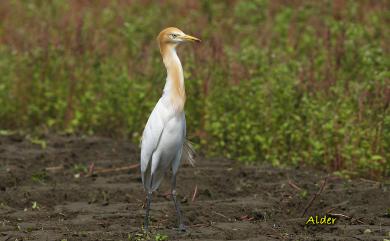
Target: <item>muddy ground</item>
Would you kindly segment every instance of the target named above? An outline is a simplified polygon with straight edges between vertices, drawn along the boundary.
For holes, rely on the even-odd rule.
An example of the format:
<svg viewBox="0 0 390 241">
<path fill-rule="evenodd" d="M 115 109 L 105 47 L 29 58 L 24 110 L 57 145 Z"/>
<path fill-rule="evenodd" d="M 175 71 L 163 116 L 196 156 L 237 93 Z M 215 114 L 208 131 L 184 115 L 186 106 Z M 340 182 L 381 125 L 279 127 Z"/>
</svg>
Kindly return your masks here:
<svg viewBox="0 0 390 241">
<path fill-rule="evenodd" d="M 178 189 L 188 232 L 180 233 L 175 230 L 176 220 L 173 204 L 169 196 L 165 195 L 169 189 L 168 180 L 153 197 L 151 216 L 152 238 L 168 236 L 167 240 L 378 240 L 382 241 L 390 238 L 390 184 L 361 179 L 347 180 L 331 175 L 323 185 L 327 173 L 308 169 L 280 169 L 267 166 L 242 166 L 233 161 L 222 159 L 210 159 L 198 158 L 197 167 L 182 164 L 178 178 Z M 0 137 L 0 240 L 137 240 L 144 214 L 143 206 L 144 196 L 138 167 L 131 166 L 138 163 L 139 150 L 137 146 L 129 142 L 97 137 L 48 136 L 45 143 L 18 135 Z M 337 218 L 335 225 L 304 225 L 310 215 L 331 215 Z M 324 191 L 309 204 L 315 194 L 322 186 Z M 194 189 L 197 185 L 197 191 L 193 202 Z M 301 216 L 307 206 L 307 213 Z"/>
</svg>

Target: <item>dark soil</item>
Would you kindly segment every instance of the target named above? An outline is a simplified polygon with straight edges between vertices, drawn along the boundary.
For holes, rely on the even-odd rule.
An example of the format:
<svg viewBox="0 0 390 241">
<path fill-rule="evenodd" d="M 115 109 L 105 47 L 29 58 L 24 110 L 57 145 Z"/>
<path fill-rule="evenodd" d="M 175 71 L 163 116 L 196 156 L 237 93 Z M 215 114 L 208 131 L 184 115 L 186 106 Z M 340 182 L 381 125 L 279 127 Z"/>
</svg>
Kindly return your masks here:
<svg viewBox="0 0 390 241">
<path fill-rule="evenodd" d="M 243 166 L 233 161 L 222 159 L 206 159 L 198 158 L 197 167 L 192 167 L 184 163 L 180 169 L 178 179 L 178 190 L 188 232 L 180 233 L 175 230 L 176 220 L 173 203 L 166 194 L 169 189 L 169 181 L 165 181 L 153 198 L 151 216 L 151 228 L 153 240 L 158 235 L 167 235 L 169 240 L 368 240 L 385 240 L 390 238 L 390 184 L 362 179 L 348 180 L 330 175 L 324 185 L 322 185 L 327 173 L 306 169 L 280 169 L 267 166 Z M 129 142 L 97 137 L 75 137 L 49 136 L 45 138 L 47 146 L 43 148 L 44 144 L 18 135 L 0 137 L 0 240 L 136 240 L 144 217 L 143 203 L 145 199 L 138 167 L 127 170 L 112 170 L 138 163 L 139 147 Z M 330 216 L 329 212 L 337 216 L 336 225 L 305 225 L 310 215 Z M 324 190 L 313 201 L 306 214 L 302 215 L 314 195 L 323 186 Z M 88 176 L 87 171 L 92 162 L 96 173 Z M 197 185 L 197 194 L 193 202 L 192 197 Z"/>
</svg>

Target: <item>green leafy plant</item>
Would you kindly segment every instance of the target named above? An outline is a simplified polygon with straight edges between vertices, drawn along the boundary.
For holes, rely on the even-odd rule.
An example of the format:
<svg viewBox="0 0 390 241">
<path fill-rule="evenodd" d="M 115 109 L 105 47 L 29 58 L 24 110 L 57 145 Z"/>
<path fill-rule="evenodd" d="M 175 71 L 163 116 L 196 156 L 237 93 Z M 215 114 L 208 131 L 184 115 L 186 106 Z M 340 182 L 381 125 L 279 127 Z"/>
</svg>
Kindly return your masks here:
<svg viewBox="0 0 390 241">
<path fill-rule="evenodd" d="M 35 182 L 42 183 L 42 184 L 46 182 L 49 177 L 46 171 L 40 171 L 36 172 L 31 175 L 31 179 Z"/>
<path fill-rule="evenodd" d="M 76 163 L 78 164 L 74 164 L 73 168 L 73 172 L 76 174 L 81 173 L 86 173 L 88 172 L 88 168 L 87 165 L 80 163 Z"/>
<path fill-rule="evenodd" d="M 32 203 L 32 208 L 33 210 L 37 210 L 40 209 L 40 208 L 37 202 L 35 201 L 33 202 Z"/>
<path fill-rule="evenodd" d="M 163 234 L 156 234 L 155 239 L 155 241 L 163 241 L 168 240 L 168 236 Z"/>
</svg>

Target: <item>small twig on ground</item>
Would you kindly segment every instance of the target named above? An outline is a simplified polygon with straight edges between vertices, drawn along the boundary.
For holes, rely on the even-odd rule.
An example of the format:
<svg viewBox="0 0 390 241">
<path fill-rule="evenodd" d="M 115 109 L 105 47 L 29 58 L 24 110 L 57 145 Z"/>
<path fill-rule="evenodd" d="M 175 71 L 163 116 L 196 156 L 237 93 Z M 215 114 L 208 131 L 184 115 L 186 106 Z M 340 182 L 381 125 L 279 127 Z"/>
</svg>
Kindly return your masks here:
<svg viewBox="0 0 390 241">
<path fill-rule="evenodd" d="M 62 170 L 63 170 L 64 166 L 63 165 L 59 165 L 59 166 L 50 167 L 46 167 L 45 170 L 51 172 L 56 172 Z"/>
<path fill-rule="evenodd" d="M 338 217 L 342 217 L 347 219 L 351 219 L 353 218 L 344 214 L 332 213 L 328 213 L 328 215 Z"/>
<path fill-rule="evenodd" d="M 304 216 L 309 208 L 310 208 L 317 197 L 322 193 L 327 182 L 328 177 L 327 175 L 324 179 L 322 184 L 318 192 L 315 193 L 312 198 L 308 204 L 305 208 L 303 212 L 301 217 L 305 217 Z"/>
<path fill-rule="evenodd" d="M 203 227 L 212 226 L 209 224 L 203 224 L 202 223 L 198 224 L 191 225 L 188 227 Z"/>
<path fill-rule="evenodd" d="M 99 169 L 101 168 L 96 168 L 91 175 L 89 174 L 86 176 L 90 176 L 94 174 L 98 174 L 114 172 L 129 170 L 135 169 L 139 167 L 141 165 L 139 164 L 133 164 L 133 165 L 121 167 L 114 168 L 110 168 L 104 169 L 105 168 Z"/>
<path fill-rule="evenodd" d="M 196 185 L 193 193 L 191 201 L 194 202 L 197 195 L 198 190 L 198 186 Z"/>
<path fill-rule="evenodd" d="M 373 180 L 366 179 L 364 178 L 360 178 L 361 181 L 369 182 L 377 184 L 377 183 L 381 183 L 380 182 Z"/>
<path fill-rule="evenodd" d="M 288 184 L 293 188 L 299 191 L 301 191 L 303 190 L 292 181 L 290 180 L 292 179 L 288 179 Z"/>
<path fill-rule="evenodd" d="M 340 217 L 345 218 L 352 221 L 356 220 L 357 222 L 361 224 L 366 224 L 360 220 L 356 218 L 355 219 L 347 215 L 339 213 L 328 213 L 328 215 L 335 217 Z"/>
<path fill-rule="evenodd" d="M 214 214 L 215 212 L 215 214 L 224 218 L 228 220 L 229 220 L 231 219 L 226 216 L 220 213 L 213 211 Z"/>
<path fill-rule="evenodd" d="M 334 206 L 333 208 L 330 208 L 327 212 L 326 210 L 326 214 L 328 214 L 336 209 Z"/>
<path fill-rule="evenodd" d="M 241 216 L 239 219 L 242 221 L 250 221 L 254 220 L 254 217 L 250 217 L 249 215 L 243 215 L 245 216 Z"/>
</svg>

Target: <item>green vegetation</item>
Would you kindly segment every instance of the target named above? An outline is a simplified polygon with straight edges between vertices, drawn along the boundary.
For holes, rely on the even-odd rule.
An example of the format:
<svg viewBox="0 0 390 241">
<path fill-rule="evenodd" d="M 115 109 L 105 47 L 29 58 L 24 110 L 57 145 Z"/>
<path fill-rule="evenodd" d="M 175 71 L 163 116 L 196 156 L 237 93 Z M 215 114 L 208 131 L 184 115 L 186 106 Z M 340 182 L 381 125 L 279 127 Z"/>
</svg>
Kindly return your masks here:
<svg viewBox="0 0 390 241">
<path fill-rule="evenodd" d="M 160 241 L 164 241 L 168 240 L 168 236 L 163 234 L 157 233 L 155 233 L 145 232 L 143 229 L 142 232 L 137 233 L 133 234 L 128 234 L 128 240 L 135 241 L 142 241 L 151 240 Z"/>
<path fill-rule="evenodd" d="M 88 168 L 87 165 L 86 165 L 82 163 L 76 163 L 78 164 L 74 164 L 73 168 L 73 172 L 76 174 L 80 174 L 81 173 L 86 174 L 88 172 Z"/>
<path fill-rule="evenodd" d="M 374 177 L 390 175 L 389 54 L 389 6 L 386 0 L 368 1 L 341 0 L 327 1 L 238 0 L 222 1 L 102 1 L 35 1 L 14 0 L 0 2 L 0 129 L 7 130 L 23 129 L 27 130 L 112 135 L 132 138 L 137 143 L 151 110 L 161 94 L 165 79 L 165 70 L 154 38 L 161 29 L 168 26 L 176 26 L 202 39 L 202 45 L 184 47 L 178 51 L 184 65 L 188 98 L 186 106 L 189 138 L 198 144 L 198 149 L 209 155 L 220 155 L 246 162 L 267 162 L 276 165 L 313 165 L 331 170 Z"/>
<path fill-rule="evenodd" d="M 32 204 L 32 208 L 33 210 L 37 210 L 40 209 L 40 208 L 37 202 L 35 201 L 33 201 Z"/>
<path fill-rule="evenodd" d="M 40 171 L 36 172 L 31 175 L 31 179 L 35 182 L 42 184 L 43 184 L 47 181 L 49 177 L 46 171 Z"/>
<path fill-rule="evenodd" d="M 38 145 L 43 149 L 45 149 L 47 146 L 47 142 L 45 140 L 41 139 L 40 139 L 36 137 L 27 136 L 26 139 L 27 139 L 33 144 Z"/>
</svg>

